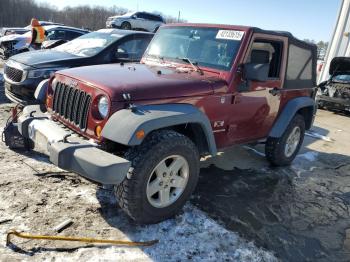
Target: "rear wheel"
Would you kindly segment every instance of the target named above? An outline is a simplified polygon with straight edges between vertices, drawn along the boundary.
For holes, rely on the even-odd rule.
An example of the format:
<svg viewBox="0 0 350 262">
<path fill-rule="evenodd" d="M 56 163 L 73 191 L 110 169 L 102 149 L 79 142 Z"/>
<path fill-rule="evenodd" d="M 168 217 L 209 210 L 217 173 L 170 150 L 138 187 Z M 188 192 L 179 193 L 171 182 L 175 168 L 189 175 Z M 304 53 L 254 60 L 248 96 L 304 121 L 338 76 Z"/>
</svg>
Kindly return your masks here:
<svg viewBox="0 0 350 262">
<path fill-rule="evenodd" d="M 283 166 L 291 164 L 294 159 L 299 151 L 304 139 L 305 131 L 305 121 L 303 116 L 299 114 L 296 114 L 290 123 L 282 136 L 278 138 L 269 137 L 266 142 L 265 151 L 267 160 L 272 164 L 276 166 Z"/>
<path fill-rule="evenodd" d="M 126 158 L 132 162 L 133 172 L 119 185 L 115 187 L 116 196 L 119 204 L 128 214 L 132 218 L 137 222 L 145 224 L 156 223 L 169 218 L 178 213 L 194 190 L 198 180 L 199 170 L 199 154 L 197 148 L 191 140 L 182 134 L 169 130 L 163 130 L 152 133 L 140 146 L 130 149 L 126 154 Z"/>
<path fill-rule="evenodd" d="M 131 24 L 128 22 L 123 22 L 121 26 L 121 29 L 127 30 L 131 30 Z"/>
</svg>

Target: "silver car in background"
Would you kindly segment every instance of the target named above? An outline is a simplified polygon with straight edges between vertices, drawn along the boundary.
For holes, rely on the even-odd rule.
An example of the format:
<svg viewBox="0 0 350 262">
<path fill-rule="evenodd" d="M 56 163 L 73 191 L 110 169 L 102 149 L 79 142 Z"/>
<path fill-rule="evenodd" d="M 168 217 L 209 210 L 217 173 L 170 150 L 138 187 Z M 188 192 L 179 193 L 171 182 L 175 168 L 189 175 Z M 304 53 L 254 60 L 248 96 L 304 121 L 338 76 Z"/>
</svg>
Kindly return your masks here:
<svg viewBox="0 0 350 262">
<path fill-rule="evenodd" d="M 161 25 L 165 24 L 165 21 L 162 16 L 155 14 L 144 12 L 133 12 L 129 13 L 119 16 L 115 16 L 107 18 L 106 27 L 109 28 L 120 28 L 126 30 L 141 30 L 151 32 L 156 32 Z"/>
</svg>

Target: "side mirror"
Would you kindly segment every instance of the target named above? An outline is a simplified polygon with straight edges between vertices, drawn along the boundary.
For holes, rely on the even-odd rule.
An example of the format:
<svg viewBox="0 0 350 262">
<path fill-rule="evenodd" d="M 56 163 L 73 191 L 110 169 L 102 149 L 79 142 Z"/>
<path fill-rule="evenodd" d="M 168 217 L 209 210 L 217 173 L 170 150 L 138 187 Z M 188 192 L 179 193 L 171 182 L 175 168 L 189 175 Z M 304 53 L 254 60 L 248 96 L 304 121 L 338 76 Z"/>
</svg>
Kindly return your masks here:
<svg viewBox="0 0 350 262">
<path fill-rule="evenodd" d="M 243 71 L 243 76 L 245 80 L 247 80 L 263 82 L 268 80 L 269 68 L 269 64 L 262 64 L 250 63 L 246 63 L 248 64 L 244 64 Z"/>
<path fill-rule="evenodd" d="M 132 15 L 131 18 L 132 19 L 136 19 L 137 18 L 136 15 Z"/>
</svg>

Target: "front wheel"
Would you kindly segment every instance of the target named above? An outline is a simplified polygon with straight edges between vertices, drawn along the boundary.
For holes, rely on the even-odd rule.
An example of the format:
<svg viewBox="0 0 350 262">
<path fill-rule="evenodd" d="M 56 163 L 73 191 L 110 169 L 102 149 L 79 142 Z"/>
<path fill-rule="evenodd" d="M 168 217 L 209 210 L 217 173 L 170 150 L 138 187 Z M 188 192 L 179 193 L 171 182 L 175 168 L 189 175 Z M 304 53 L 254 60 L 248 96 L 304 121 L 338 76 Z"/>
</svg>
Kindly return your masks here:
<svg viewBox="0 0 350 262">
<path fill-rule="evenodd" d="M 296 156 L 303 142 L 305 133 L 305 121 L 303 116 L 299 114 L 296 114 L 290 123 L 282 136 L 278 138 L 269 137 L 266 142 L 265 151 L 267 160 L 274 166 L 283 166 L 290 165 Z"/>
<path fill-rule="evenodd" d="M 115 187 L 115 191 L 118 202 L 121 208 L 133 219 L 139 223 L 145 224 L 156 223 L 169 218 L 178 213 L 194 190 L 198 181 L 199 169 L 199 154 L 197 148 L 191 140 L 182 134 L 169 130 L 162 130 L 152 133 L 140 146 L 130 149 L 126 154 L 126 158 L 131 161 L 133 170 L 130 175 L 119 185 Z"/>
<path fill-rule="evenodd" d="M 121 29 L 127 30 L 131 30 L 131 24 L 128 22 L 123 22 L 121 26 Z"/>
</svg>

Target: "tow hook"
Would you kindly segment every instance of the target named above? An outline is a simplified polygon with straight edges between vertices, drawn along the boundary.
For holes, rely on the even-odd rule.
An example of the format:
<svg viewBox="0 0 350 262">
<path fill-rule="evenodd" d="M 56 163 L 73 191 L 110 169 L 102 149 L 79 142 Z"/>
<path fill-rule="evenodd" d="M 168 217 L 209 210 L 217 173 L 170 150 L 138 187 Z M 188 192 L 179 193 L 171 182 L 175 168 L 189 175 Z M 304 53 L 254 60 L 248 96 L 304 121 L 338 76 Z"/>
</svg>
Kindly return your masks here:
<svg viewBox="0 0 350 262">
<path fill-rule="evenodd" d="M 33 146 L 30 140 L 24 137 L 20 134 L 16 125 L 18 120 L 18 116 L 22 111 L 22 109 L 20 105 L 16 105 L 12 110 L 11 115 L 7 120 L 5 127 L 2 133 L 2 140 L 5 144 L 7 146 L 11 149 L 24 150 L 26 151 L 32 148 Z"/>
</svg>

